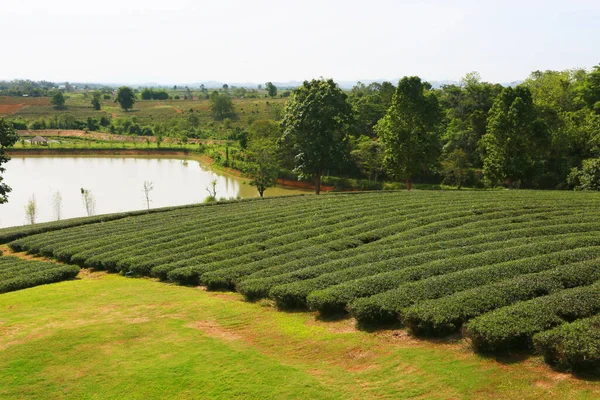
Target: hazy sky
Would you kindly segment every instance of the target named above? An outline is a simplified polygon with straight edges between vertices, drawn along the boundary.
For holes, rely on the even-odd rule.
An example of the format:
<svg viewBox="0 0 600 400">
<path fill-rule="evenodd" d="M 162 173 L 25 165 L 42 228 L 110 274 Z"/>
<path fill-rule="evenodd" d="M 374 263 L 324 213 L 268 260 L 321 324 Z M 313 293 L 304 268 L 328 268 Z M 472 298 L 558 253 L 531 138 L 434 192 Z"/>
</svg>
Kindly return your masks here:
<svg viewBox="0 0 600 400">
<path fill-rule="evenodd" d="M 394 1 L 374 0 L 212 0 L 208 1 L 162 0 L 0 0 L 0 35 L 1 39 L 0 79 L 28 78 L 33 80 L 141 83 L 145 82 L 178 83 L 217 80 L 227 82 L 253 82 L 301 80 L 322 76 L 342 80 L 371 79 L 394 79 L 407 75 L 417 75 L 429 80 L 458 79 L 471 71 L 478 71 L 485 81 L 508 82 L 525 78 L 532 70 L 543 69 L 590 68 L 600 62 L 600 0 L 477 0 L 398 0 Z"/>
</svg>

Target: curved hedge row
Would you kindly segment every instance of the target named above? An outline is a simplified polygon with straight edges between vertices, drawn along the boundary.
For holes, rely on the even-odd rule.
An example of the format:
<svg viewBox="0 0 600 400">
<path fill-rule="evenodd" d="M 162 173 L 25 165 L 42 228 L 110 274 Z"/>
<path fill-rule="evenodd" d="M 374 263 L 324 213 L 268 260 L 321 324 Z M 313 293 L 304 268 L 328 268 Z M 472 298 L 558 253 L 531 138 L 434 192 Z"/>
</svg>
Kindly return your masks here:
<svg viewBox="0 0 600 400">
<path fill-rule="evenodd" d="M 0 256 L 0 293 L 8 292 L 46 284 L 53 283 L 74 278 L 78 274 L 80 269 L 76 266 L 70 265 L 62 265 L 50 262 L 24 260 L 16 257 L 8 256 Z"/>
<path fill-rule="evenodd" d="M 578 370 L 595 369 L 600 368 L 600 314 L 596 316 L 576 321 L 572 323 L 564 324 L 548 331 L 536 334 L 533 338 L 533 342 L 537 352 L 543 356 L 546 362 L 555 365 L 560 369 L 573 370 Z"/>
<path fill-rule="evenodd" d="M 533 348 L 533 336 L 538 333 L 549 330 L 560 325 L 600 313 L 600 282 L 593 285 L 564 290 L 550 295 L 519 303 L 490 312 L 474 319 L 465 325 L 466 336 L 470 339 L 473 347 L 477 351 L 487 353 L 502 352 Z"/>
<path fill-rule="evenodd" d="M 485 285 L 505 279 L 509 279 L 521 275 L 543 271 L 562 265 L 587 259 L 600 257 L 600 239 L 595 241 L 589 241 L 597 247 L 581 247 L 571 250 L 557 251 L 547 254 L 479 267 L 433 277 L 415 282 L 402 285 L 395 289 L 367 298 L 356 300 L 349 305 L 349 311 L 358 321 L 366 323 L 375 323 L 388 322 L 398 319 L 403 320 L 402 310 L 414 304 L 419 301 L 438 298 L 471 288 Z M 548 247 L 557 247 L 569 248 L 568 244 L 556 242 L 548 243 Z M 577 245 L 581 245 L 584 241 L 572 241 Z M 545 253 L 544 249 L 540 248 L 540 253 Z"/>
<path fill-rule="evenodd" d="M 592 284 L 600 279 L 600 257 L 595 259 L 562 266 L 542 272 L 526 274 L 502 281 L 480 286 L 438 299 L 420 302 L 416 305 L 409 308 L 404 312 L 404 323 L 413 334 L 423 336 L 443 336 L 455 333 L 469 320 L 493 310 L 519 302 L 550 294 L 565 289 Z"/>
<path fill-rule="evenodd" d="M 312 259 L 303 258 L 278 266 L 264 269 L 245 277 L 238 285 L 238 289 L 247 299 L 252 300 L 268 296 L 273 287 L 298 281 L 316 279 L 315 283 L 311 290 L 321 290 L 328 286 L 361 277 L 396 269 L 396 265 L 385 261 L 407 257 L 414 254 L 436 252 L 436 254 L 416 256 L 425 260 L 455 256 L 469 250 L 453 250 L 456 248 L 496 241 L 505 240 L 512 237 L 525 236 L 535 236 L 540 227 L 550 230 L 553 226 L 546 221 L 528 225 L 537 227 L 526 231 L 511 230 L 510 222 L 505 223 L 495 218 L 506 219 L 512 211 L 501 211 L 488 214 L 483 222 L 495 224 L 486 228 L 486 232 L 500 231 L 494 236 L 481 235 L 481 226 L 477 223 L 470 223 L 463 217 L 452 218 L 448 220 L 434 222 L 423 227 L 405 230 L 378 242 L 371 246 L 366 246 L 327 262 L 316 262 Z M 421 235 L 424 229 L 435 233 Z M 568 225 L 563 223 L 559 229 L 565 229 Z"/>
<path fill-rule="evenodd" d="M 598 314 L 593 295 L 587 293 L 599 282 L 600 226 L 598 215 L 600 196 L 593 193 L 514 191 L 450 191 L 424 192 L 398 192 L 360 193 L 244 200 L 216 206 L 193 206 L 131 213 L 46 224 L 38 226 L 0 230 L 0 240 L 20 238 L 8 244 L 16 250 L 45 255 L 86 267 L 147 275 L 186 284 L 203 284 L 211 288 L 235 288 L 249 300 L 269 296 L 281 307 L 306 307 L 325 313 L 348 310 L 362 322 L 403 321 L 415 334 L 442 335 L 456 332 L 465 324 L 475 346 L 483 350 L 504 351 L 524 345 L 532 349 L 532 339 L 550 361 L 569 366 L 582 363 L 576 357 L 592 358 L 590 365 L 597 361 L 596 354 L 587 350 L 577 354 L 574 343 L 587 344 L 578 325 L 592 327 L 587 322 L 575 323 L 571 331 L 564 322 Z M 23 286 L 26 273 L 0 261 L 0 281 L 18 278 L 11 287 Z M 59 270 L 31 266 L 28 281 L 61 279 Z M 556 328 L 557 333 L 541 333 Z"/>
</svg>

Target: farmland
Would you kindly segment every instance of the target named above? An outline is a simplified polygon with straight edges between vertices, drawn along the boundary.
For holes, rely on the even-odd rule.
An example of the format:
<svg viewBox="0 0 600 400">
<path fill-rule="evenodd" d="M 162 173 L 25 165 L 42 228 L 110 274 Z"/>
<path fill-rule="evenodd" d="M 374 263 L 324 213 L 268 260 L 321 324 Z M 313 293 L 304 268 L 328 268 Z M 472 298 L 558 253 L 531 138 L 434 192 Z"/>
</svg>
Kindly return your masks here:
<svg viewBox="0 0 600 400">
<path fill-rule="evenodd" d="M 160 100 L 138 100 L 132 110 L 125 111 L 111 99 L 101 99 L 101 110 L 94 110 L 90 105 L 91 98 L 89 94 L 74 93 L 67 96 L 64 109 L 57 109 L 51 105 L 49 98 L 0 97 L 0 116 L 7 116 L 13 119 L 21 119 L 28 122 L 41 118 L 56 117 L 63 115 L 70 115 L 78 119 L 84 120 L 89 117 L 98 119 L 104 117 L 111 119 L 131 119 L 142 125 L 149 125 L 166 122 L 172 120 L 177 121 L 185 118 L 191 109 L 198 117 L 199 126 L 204 129 L 213 130 L 218 133 L 223 133 L 227 130 L 237 126 L 246 127 L 254 120 L 277 118 L 287 100 L 286 98 L 267 99 L 263 98 L 232 99 L 236 117 L 226 122 L 227 126 L 223 126 L 223 122 L 215 121 L 210 110 L 210 100 L 204 99 L 186 100 L 182 99 Z"/>
<path fill-rule="evenodd" d="M 24 260 L 16 257 L 2 256 L 0 259 L 0 293 L 8 292 L 70 279 L 76 277 L 80 270 L 78 266 L 60 265 L 52 262 L 32 261 Z"/>
<path fill-rule="evenodd" d="M 416 337 L 445 337 L 462 333 L 475 350 L 483 354 L 505 355 L 512 351 L 544 354 L 547 361 L 569 369 L 594 369 L 598 364 L 597 337 L 577 335 L 584 326 L 596 324 L 600 309 L 598 283 L 600 279 L 600 224 L 598 217 L 600 198 L 594 193 L 496 191 L 478 192 L 463 191 L 425 192 L 420 191 L 298 196 L 169 209 L 109 218 L 99 224 L 95 219 L 50 223 L 33 230 L 29 227 L 0 230 L 0 236 L 15 252 L 28 252 L 86 268 L 157 278 L 163 281 L 222 290 L 236 290 L 248 300 L 273 302 L 279 309 L 317 312 L 323 320 L 350 314 L 366 330 L 403 325 Z M 564 354 L 557 354 L 556 348 L 573 337 L 587 344 Z"/>
</svg>

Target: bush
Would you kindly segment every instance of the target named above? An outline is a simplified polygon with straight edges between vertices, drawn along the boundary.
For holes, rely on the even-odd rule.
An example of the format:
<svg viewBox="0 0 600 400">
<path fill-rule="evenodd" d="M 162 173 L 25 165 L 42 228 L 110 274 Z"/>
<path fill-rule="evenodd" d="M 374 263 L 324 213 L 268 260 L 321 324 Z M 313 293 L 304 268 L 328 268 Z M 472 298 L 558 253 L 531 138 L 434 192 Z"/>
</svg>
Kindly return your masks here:
<svg viewBox="0 0 600 400">
<path fill-rule="evenodd" d="M 508 306 L 476 318 L 469 322 L 466 326 L 466 335 L 471 341 L 473 348 L 477 351 L 487 353 L 494 353 L 533 348 L 532 337 L 538 333 L 546 331 L 568 322 L 592 316 L 600 312 L 600 282 L 593 285 L 565 290 L 557 293 Z"/>
<path fill-rule="evenodd" d="M 496 309 L 519 302 L 550 294 L 564 289 L 591 284 L 600 279 L 600 260 L 594 260 L 576 263 L 537 273 L 523 275 L 512 279 L 478 287 L 435 300 L 422 302 L 408 309 L 405 313 L 404 323 L 415 335 L 442 336 L 457 332 L 468 320 Z"/>
<path fill-rule="evenodd" d="M 542 355 L 547 363 L 552 364 L 563 370 L 584 370 L 600 368 L 600 315 L 584 319 L 571 323 L 562 325 L 554 329 L 544 332 L 536 334 L 533 338 L 534 345 L 537 352 Z"/>
</svg>

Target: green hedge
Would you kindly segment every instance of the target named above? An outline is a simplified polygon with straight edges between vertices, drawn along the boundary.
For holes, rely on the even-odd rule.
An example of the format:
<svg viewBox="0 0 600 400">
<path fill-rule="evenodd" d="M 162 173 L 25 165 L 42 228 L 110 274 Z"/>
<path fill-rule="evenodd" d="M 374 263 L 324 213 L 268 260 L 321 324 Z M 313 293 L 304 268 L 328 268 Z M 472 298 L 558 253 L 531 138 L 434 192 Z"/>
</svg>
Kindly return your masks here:
<svg viewBox="0 0 600 400">
<path fill-rule="evenodd" d="M 24 260 L 16 257 L 8 256 L 0 256 L 0 293 L 9 292 L 45 284 L 57 282 L 74 278 L 78 274 L 80 270 L 77 266 L 69 265 L 62 265 L 51 262 L 47 262 L 30 260 Z"/>
<path fill-rule="evenodd" d="M 423 336 L 442 336 L 451 334 L 456 332 L 469 320 L 493 310 L 519 302 L 550 294 L 561 290 L 591 284 L 596 281 L 600 280 L 600 259 L 570 264 L 542 272 L 522 275 L 515 278 L 477 287 L 438 299 L 421 302 L 404 312 L 404 323 L 413 334 Z"/>
<path fill-rule="evenodd" d="M 529 349 L 533 348 L 532 337 L 538 333 L 546 331 L 565 323 L 592 316 L 600 312 L 600 282 L 593 285 L 564 290 L 557 293 L 508 306 L 475 318 L 465 325 L 466 336 L 470 339 L 473 347 L 477 351 L 487 353 L 500 353 L 515 350 Z"/>
<path fill-rule="evenodd" d="M 561 325 L 558 327 L 545 332 L 539 333 L 533 337 L 533 341 L 536 351 L 543 356 L 546 362 L 554 365 L 560 369 L 567 370 L 591 370 L 600 368 L 600 314 L 596 316 Z"/>
</svg>

